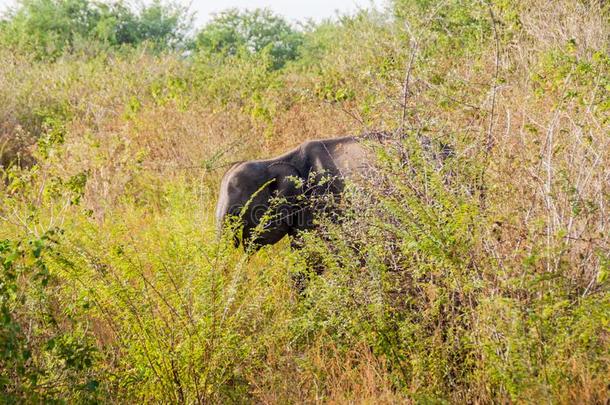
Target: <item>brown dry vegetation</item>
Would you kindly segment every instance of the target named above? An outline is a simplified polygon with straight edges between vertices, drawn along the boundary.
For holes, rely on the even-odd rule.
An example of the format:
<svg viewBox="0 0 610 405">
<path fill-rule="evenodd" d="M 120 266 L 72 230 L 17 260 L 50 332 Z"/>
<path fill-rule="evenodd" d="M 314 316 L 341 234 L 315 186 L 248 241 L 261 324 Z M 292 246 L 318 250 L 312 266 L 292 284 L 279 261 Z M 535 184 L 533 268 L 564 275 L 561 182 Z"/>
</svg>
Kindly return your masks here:
<svg viewBox="0 0 610 405">
<path fill-rule="evenodd" d="M 0 366 L 4 400 L 34 402 L 53 399 L 88 402 L 436 403 L 608 403 L 610 373 L 610 101 L 609 10 L 606 1 L 423 1 L 395 0 L 385 13 L 367 12 L 309 31 L 301 58 L 275 71 L 265 55 L 218 57 L 196 53 L 186 59 L 171 53 L 153 54 L 144 47 L 86 57 L 67 54 L 49 63 L 5 47 L 0 50 L 0 152 L 4 181 L 0 186 L 0 259 L 4 266 Z M 308 139 L 366 132 L 375 129 L 391 130 L 396 136 L 379 154 L 379 170 L 375 178 L 355 190 L 342 224 L 324 224 L 319 234 L 307 235 L 303 252 L 292 251 L 285 241 L 249 257 L 215 235 L 213 212 L 219 180 L 226 165 L 237 160 L 275 155 Z M 455 146 L 455 156 L 442 166 L 423 158 L 417 135 Z M 304 297 L 291 288 L 291 274 L 305 271 L 308 254 L 324 262 L 324 275 L 312 275 Z"/>
</svg>

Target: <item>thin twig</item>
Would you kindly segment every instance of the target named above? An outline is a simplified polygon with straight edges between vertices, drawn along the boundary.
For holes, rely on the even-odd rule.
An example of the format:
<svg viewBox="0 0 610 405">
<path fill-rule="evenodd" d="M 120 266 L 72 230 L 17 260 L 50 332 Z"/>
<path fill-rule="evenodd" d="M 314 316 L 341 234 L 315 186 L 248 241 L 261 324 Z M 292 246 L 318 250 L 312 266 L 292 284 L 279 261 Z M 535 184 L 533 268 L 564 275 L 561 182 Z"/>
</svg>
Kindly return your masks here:
<svg viewBox="0 0 610 405">
<path fill-rule="evenodd" d="M 407 106 L 407 102 L 410 95 L 410 91 L 409 87 L 413 66 L 418 49 L 417 41 L 413 33 L 407 23 L 407 30 L 409 31 L 410 43 L 410 47 L 411 51 L 409 59 L 408 64 L 405 70 L 405 78 L 403 82 L 403 91 L 402 108 L 401 121 L 398 130 L 399 135 L 403 136 L 402 135 L 403 130 L 406 118 Z"/>
<path fill-rule="evenodd" d="M 492 90 L 492 101 L 489 125 L 486 142 L 486 152 L 488 155 L 493 147 L 493 128 L 495 116 L 496 95 L 499 72 L 500 45 L 494 12 L 489 1 L 485 0 L 484 3 L 487 6 L 492 24 L 494 34 L 495 46 L 495 69 Z"/>
<path fill-rule="evenodd" d="M 402 111 L 400 127 L 400 132 L 403 129 L 406 118 L 407 104 L 408 98 L 410 94 L 409 87 L 410 81 L 413 65 L 417 51 L 417 46 L 416 42 L 412 37 L 411 41 L 411 53 L 407 68 L 406 70 L 405 77 L 403 84 L 403 90 Z"/>
</svg>

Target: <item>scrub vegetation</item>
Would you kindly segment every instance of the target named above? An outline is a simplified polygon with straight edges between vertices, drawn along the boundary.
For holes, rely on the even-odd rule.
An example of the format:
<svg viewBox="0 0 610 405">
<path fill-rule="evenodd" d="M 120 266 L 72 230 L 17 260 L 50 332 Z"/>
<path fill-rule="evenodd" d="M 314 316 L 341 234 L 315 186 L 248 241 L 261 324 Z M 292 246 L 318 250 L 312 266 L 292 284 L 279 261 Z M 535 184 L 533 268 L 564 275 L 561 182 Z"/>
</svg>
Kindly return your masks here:
<svg viewBox="0 0 610 405">
<path fill-rule="evenodd" d="M 123 3 L 82 0 L 22 0 L 0 20 L 0 402 L 167 403 L 607 403 L 610 393 L 610 3 L 592 0 L 392 0 L 384 9 L 294 26 L 270 12 L 227 10 L 203 27 L 193 27 L 189 11 L 173 3 L 154 2 L 137 10 Z M 303 250 L 292 250 L 287 240 L 249 255 L 232 245 L 232 236 L 217 237 L 213 211 L 221 175 L 233 161 L 278 155 L 305 140 L 386 130 L 392 140 L 374 150 L 378 159 L 375 177 L 351 187 L 340 223 L 320 219 L 320 231 L 303 235 Z M 423 136 L 454 151 L 441 165 L 419 141 Z M 308 270 L 313 259 L 325 269 L 321 275 L 311 271 L 303 294 L 296 293 L 292 278 Z"/>
</svg>

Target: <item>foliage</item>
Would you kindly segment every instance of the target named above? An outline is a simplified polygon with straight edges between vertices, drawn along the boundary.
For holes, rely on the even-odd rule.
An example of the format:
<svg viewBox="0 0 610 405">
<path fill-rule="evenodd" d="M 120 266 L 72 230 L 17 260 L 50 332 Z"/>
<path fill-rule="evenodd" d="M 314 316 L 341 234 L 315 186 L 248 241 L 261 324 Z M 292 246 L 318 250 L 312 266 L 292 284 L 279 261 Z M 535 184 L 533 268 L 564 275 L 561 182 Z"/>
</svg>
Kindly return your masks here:
<svg viewBox="0 0 610 405">
<path fill-rule="evenodd" d="M 202 52 L 214 54 L 235 55 L 241 52 L 256 54 L 267 51 L 271 57 L 273 69 L 278 69 L 282 67 L 289 61 L 296 59 L 299 53 L 299 47 L 302 41 L 302 34 L 292 28 L 288 22 L 280 16 L 274 14 L 268 9 L 258 9 L 251 11 L 240 11 L 236 9 L 230 9 L 215 16 L 197 35 L 195 43 L 196 49 Z"/>
<path fill-rule="evenodd" d="M 118 4 L 50 2 L 71 30 L 22 31 L 0 47 L 0 211 L 0 400 L 6 402 L 161 402 L 508 403 L 512 402 L 607 403 L 610 339 L 609 125 L 608 4 L 600 2 L 544 1 L 396 1 L 385 11 L 366 11 L 308 27 L 298 34 L 298 52 L 279 60 L 268 43 L 254 49 L 240 30 L 209 31 L 219 20 L 202 30 L 220 46 L 204 45 L 190 56 L 119 46 L 132 40 L 111 37 L 122 30 L 101 30 L 97 15 L 118 12 Z M 339 223 L 320 215 L 318 231 L 302 234 L 302 250 L 291 249 L 287 240 L 248 255 L 232 246 L 230 235 L 217 236 L 213 212 L 221 174 L 233 161 L 277 155 L 307 139 L 374 130 L 384 140 L 366 142 L 378 161 L 371 176 L 350 184 L 342 204 Z M 230 11 L 225 24 L 256 23 L 295 33 L 269 15 Z M 110 45 L 85 54 L 77 52 L 79 37 Z M 19 11 L 0 28 L 4 34 L 17 27 Z M 86 15 L 78 21 L 68 18 L 67 4 Z M 294 289 L 294 279 L 306 281 L 302 295 Z M 15 52 L 30 42 L 44 47 Z"/>
<path fill-rule="evenodd" d="M 149 41 L 157 50 L 175 49 L 181 45 L 190 26 L 190 18 L 186 9 L 173 3 L 164 4 L 158 0 L 146 6 L 142 6 L 136 13 L 123 2 L 103 3 L 86 0 L 23 0 L 18 3 L 17 8 L 8 14 L 0 26 L 0 37 L 3 44 L 26 52 L 33 53 L 36 57 L 44 59 L 53 59 L 65 53 L 81 51 L 92 45 L 100 45 L 106 47 L 117 47 L 123 45 L 136 45 Z"/>
<path fill-rule="evenodd" d="M 58 311 L 56 304 L 57 295 L 54 288 L 59 283 L 50 273 L 47 260 L 53 253 L 55 233 L 51 230 L 39 238 L 28 240 L 3 240 L 0 244 L 0 258 L 2 265 L 0 276 L 0 310 L 2 314 L 0 332 L 0 367 L 3 371 L 0 380 L 2 402 L 41 401 L 50 401 L 67 394 L 81 400 L 96 400 L 99 381 L 92 366 L 97 356 L 97 351 L 90 337 L 86 335 L 86 323 L 74 318 L 69 307 Z"/>
</svg>

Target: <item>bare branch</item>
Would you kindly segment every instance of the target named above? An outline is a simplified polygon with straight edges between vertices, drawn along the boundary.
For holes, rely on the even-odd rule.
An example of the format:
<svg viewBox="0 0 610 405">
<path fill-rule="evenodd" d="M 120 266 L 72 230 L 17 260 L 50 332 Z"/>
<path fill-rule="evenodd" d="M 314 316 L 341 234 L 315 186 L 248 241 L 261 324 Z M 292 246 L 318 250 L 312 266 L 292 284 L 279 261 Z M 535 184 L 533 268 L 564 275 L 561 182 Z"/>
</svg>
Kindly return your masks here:
<svg viewBox="0 0 610 405">
<path fill-rule="evenodd" d="M 495 16 L 491 5 L 488 0 L 482 2 L 487 6 L 492 24 L 494 34 L 495 46 L 495 69 L 492 87 L 492 101 L 490 117 L 485 149 L 488 154 L 493 147 L 494 143 L 493 134 L 493 129 L 495 114 L 496 97 L 499 72 L 500 46 Z"/>
</svg>

